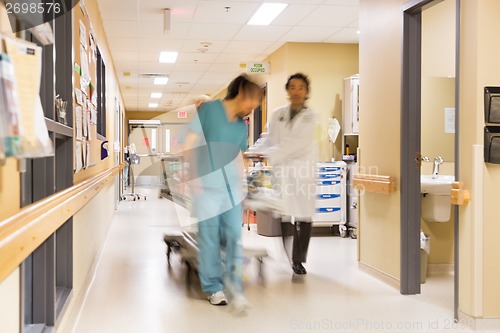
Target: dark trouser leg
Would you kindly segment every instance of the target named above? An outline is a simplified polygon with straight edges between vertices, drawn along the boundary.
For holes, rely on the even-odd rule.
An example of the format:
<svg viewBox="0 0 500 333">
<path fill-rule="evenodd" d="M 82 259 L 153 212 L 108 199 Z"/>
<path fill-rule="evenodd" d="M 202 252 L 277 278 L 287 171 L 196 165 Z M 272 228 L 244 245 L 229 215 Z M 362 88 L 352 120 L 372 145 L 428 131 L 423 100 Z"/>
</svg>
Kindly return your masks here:
<svg viewBox="0 0 500 333">
<path fill-rule="evenodd" d="M 282 237 L 284 248 L 286 253 L 289 259 L 291 257 L 292 247 L 292 237 L 294 233 L 295 226 L 289 222 L 281 222 L 280 225 L 281 225 Z"/>
<path fill-rule="evenodd" d="M 294 228 L 293 252 L 292 259 L 293 263 L 302 263 L 306 262 L 308 248 L 312 232 L 312 223 L 306 222 L 296 222 Z"/>
</svg>

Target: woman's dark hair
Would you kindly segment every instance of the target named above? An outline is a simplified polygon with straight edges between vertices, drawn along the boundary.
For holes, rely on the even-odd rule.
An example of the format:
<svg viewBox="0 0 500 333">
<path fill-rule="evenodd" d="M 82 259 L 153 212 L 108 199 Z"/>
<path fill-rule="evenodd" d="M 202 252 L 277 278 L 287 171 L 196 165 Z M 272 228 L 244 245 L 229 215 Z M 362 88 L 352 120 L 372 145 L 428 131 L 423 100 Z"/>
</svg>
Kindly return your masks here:
<svg viewBox="0 0 500 333">
<path fill-rule="evenodd" d="M 262 89 L 254 82 L 250 80 L 247 76 L 242 74 L 236 78 L 230 83 L 228 87 L 227 94 L 223 100 L 232 100 L 236 98 L 240 92 L 244 96 L 248 96 L 252 97 L 257 96 L 260 98 L 262 94 Z"/>
<path fill-rule="evenodd" d="M 286 90 L 288 90 L 290 85 L 291 80 L 296 79 L 302 80 L 305 84 L 306 86 L 307 92 L 309 92 L 309 88 L 310 82 L 307 76 L 308 75 L 306 75 L 302 73 L 295 73 L 289 77 L 285 86 Z"/>
</svg>

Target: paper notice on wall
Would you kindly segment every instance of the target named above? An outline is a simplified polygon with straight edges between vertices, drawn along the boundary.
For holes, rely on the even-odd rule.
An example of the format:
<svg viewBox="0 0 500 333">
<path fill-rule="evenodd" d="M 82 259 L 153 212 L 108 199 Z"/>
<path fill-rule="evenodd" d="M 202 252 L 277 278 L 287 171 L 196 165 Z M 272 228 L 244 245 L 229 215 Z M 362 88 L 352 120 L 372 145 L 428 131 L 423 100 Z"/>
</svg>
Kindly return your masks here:
<svg viewBox="0 0 500 333">
<path fill-rule="evenodd" d="M 92 105 L 90 109 L 91 113 L 91 124 L 96 125 L 97 123 L 97 112 L 96 108 Z"/>
<path fill-rule="evenodd" d="M 88 140 L 93 140 L 91 128 L 91 111 L 89 110 L 85 113 L 87 113 L 87 117 L 86 118 L 87 122 L 87 126 L 88 136 L 87 134 Z"/>
<path fill-rule="evenodd" d="M 81 106 L 77 106 L 75 110 L 75 119 L 76 135 L 76 139 L 78 140 L 82 140 L 83 138 L 83 122 L 82 124 L 83 118 L 83 109 Z"/>
<path fill-rule="evenodd" d="M 79 172 L 81 170 L 83 166 L 82 159 L 82 142 L 78 141 L 76 141 L 75 144 L 75 168 L 74 166 L 75 172 Z"/>
<path fill-rule="evenodd" d="M 87 141 L 86 144 L 86 167 L 88 167 L 92 166 L 91 155 L 91 145 L 89 141 Z"/>
<path fill-rule="evenodd" d="M 75 88 L 75 97 L 78 104 L 83 106 L 84 105 L 84 101 L 83 94 L 81 90 L 77 88 Z"/>
<path fill-rule="evenodd" d="M 86 27 L 83 21 L 81 19 L 79 23 L 80 25 L 80 30 L 79 28 L 80 36 L 80 43 L 84 48 L 86 50 L 88 46 L 87 31 Z"/>
<path fill-rule="evenodd" d="M 444 109 L 445 117 L 445 133 L 454 134 L 456 125 L 455 122 L 455 114 L 456 116 L 455 108 L 446 108 Z"/>
<path fill-rule="evenodd" d="M 18 97 L 20 115 L 19 120 L 19 125 L 22 131 L 21 144 L 21 155 L 27 157 L 39 157 L 53 154 L 53 148 L 52 143 L 49 137 L 45 121 L 43 109 L 39 96 L 41 71 L 42 67 L 42 49 L 35 44 L 18 39 L 5 36 L 3 38 L 7 53 L 14 67 L 14 73 Z"/>
<path fill-rule="evenodd" d="M 80 64 L 82 73 L 82 77 L 86 80 L 87 84 L 90 83 L 91 79 L 88 58 L 86 50 L 83 46 L 84 45 L 80 45 Z"/>
<path fill-rule="evenodd" d="M 83 111 L 82 109 L 82 129 L 83 137 L 86 138 L 88 137 L 88 131 L 87 112 L 85 108 Z"/>
</svg>

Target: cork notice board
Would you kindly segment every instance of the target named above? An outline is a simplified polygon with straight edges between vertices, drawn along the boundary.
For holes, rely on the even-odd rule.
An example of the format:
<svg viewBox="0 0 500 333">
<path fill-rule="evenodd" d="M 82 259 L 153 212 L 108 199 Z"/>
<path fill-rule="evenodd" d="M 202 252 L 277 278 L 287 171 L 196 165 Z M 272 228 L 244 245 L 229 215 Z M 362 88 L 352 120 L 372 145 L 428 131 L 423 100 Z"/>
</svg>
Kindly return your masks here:
<svg viewBox="0 0 500 333">
<path fill-rule="evenodd" d="M 80 5 L 73 8 L 73 48 L 74 66 L 73 70 L 74 86 L 73 102 L 74 122 L 74 167 L 75 173 L 83 172 L 100 162 L 100 146 L 101 142 L 97 139 L 97 97 L 96 93 L 97 71 L 97 43 L 94 31 L 88 15 L 87 15 L 84 2 L 80 0 Z"/>
</svg>

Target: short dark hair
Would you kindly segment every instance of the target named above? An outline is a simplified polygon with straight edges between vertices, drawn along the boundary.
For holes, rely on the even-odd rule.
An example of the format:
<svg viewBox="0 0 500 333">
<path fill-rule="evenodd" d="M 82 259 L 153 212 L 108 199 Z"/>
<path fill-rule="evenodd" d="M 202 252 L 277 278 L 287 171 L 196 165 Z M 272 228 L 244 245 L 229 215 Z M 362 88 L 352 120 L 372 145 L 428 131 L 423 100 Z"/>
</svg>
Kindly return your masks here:
<svg viewBox="0 0 500 333">
<path fill-rule="evenodd" d="M 249 79 L 247 75 L 242 74 L 237 77 L 229 84 L 226 96 L 225 96 L 224 100 L 230 100 L 234 99 L 241 93 L 246 96 L 254 96 L 258 95 L 260 99 L 262 93 L 262 89 L 254 82 Z"/>
<path fill-rule="evenodd" d="M 300 73 L 296 73 L 290 76 L 287 81 L 285 86 L 286 90 L 288 90 L 290 85 L 291 80 L 295 79 L 299 79 L 303 81 L 305 83 L 307 91 L 309 92 L 309 88 L 310 82 L 308 76 L 304 74 L 299 72 Z"/>
</svg>

